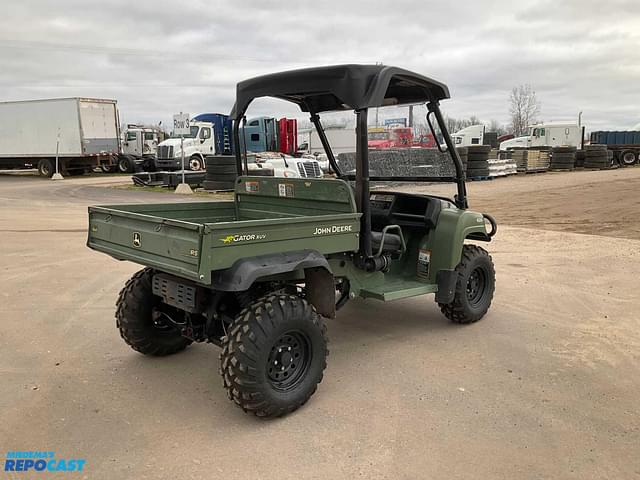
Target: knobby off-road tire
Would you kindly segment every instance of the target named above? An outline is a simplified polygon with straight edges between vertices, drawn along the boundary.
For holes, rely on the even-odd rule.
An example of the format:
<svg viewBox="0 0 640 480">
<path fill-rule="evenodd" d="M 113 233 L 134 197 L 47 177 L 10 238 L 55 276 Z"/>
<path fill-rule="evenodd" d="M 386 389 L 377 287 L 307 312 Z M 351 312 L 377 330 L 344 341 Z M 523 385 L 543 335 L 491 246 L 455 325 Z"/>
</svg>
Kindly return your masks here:
<svg viewBox="0 0 640 480">
<path fill-rule="evenodd" d="M 146 355 L 159 356 L 171 355 L 185 349 L 192 341 L 184 337 L 175 329 L 165 324 L 154 322 L 152 315 L 153 308 L 161 304 L 161 299 L 152 293 L 152 278 L 154 271 L 149 267 L 137 272 L 126 283 L 119 295 L 116 305 L 116 324 L 124 341 L 135 350 Z"/>
<path fill-rule="evenodd" d="M 473 323 L 481 319 L 489 309 L 495 289 L 495 271 L 491 256 L 483 248 L 473 245 L 464 245 L 461 260 L 455 270 L 459 274 L 456 284 L 454 300 L 449 304 L 438 303 L 442 313 L 453 322 L 463 324 Z"/>
<path fill-rule="evenodd" d="M 278 417 L 294 411 L 300 407 L 312 396 L 322 379 L 328 353 L 327 347 L 326 328 L 321 317 L 307 301 L 295 295 L 277 295 L 273 294 L 257 300 L 237 316 L 223 340 L 223 347 L 220 357 L 220 373 L 229 398 L 246 412 L 261 417 Z"/>
</svg>

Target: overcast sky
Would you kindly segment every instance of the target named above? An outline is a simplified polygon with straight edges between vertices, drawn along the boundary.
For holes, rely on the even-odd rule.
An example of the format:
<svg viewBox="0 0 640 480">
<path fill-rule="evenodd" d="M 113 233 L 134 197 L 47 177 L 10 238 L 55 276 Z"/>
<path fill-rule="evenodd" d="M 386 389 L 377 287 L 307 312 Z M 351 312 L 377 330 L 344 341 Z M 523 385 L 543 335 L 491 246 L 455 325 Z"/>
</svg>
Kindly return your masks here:
<svg viewBox="0 0 640 480">
<path fill-rule="evenodd" d="M 529 82 L 537 91 L 543 121 L 576 119 L 580 110 L 588 130 L 629 128 L 640 122 L 640 5 L 637 0 L 461 1 L 316 1 L 270 2 L 266 0 L 225 2 L 193 0 L 184 1 L 78 0 L 25 0 L 6 2 L 0 21 L 0 101 L 85 95 L 118 100 L 122 122 L 168 122 L 174 112 L 229 112 L 233 103 L 235 82 L 260 74 L 299 67 L 346 63 L 383 63 L 407 68 L 447 83 L 453 99 L 443 102 L 443 111 L 454 117 L 476 115 L 484 121 L 508 122 L 508 94 L 513 85 Z M 263 114 L 270 104 L 261 102 L 248 113 Z"/>
</svg>

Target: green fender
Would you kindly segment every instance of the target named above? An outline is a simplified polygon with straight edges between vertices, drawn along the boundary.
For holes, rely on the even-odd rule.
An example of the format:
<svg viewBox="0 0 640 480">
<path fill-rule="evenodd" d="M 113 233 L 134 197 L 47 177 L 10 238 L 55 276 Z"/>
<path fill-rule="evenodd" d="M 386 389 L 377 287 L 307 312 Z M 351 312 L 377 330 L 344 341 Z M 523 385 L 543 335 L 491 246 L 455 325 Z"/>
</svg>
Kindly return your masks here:
<svg viewBox="0 0 640 480">
<path fill-rule="evenodd" d="M 453 208 L 443 208 L 438 219 L 437 227 L 426 235 L 425 239 L 421 242 L 420 250 L 431 250 L 431 259 L 429 271 L 429 281 L 435 284 L 437 272 L 441 270 L 454 270 L 461 260 L 462 248 L 465 240 L 471 234 L 478 234 L 490 240 L 485 224 L 485 219 L 481 213 Z"/>
</svg>

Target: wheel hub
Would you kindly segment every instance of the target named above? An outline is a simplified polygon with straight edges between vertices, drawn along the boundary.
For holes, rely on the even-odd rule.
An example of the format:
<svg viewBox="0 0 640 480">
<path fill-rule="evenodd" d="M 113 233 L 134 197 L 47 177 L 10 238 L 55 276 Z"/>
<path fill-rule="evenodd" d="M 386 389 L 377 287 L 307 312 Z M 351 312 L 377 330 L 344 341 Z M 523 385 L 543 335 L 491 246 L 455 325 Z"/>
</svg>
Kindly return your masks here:
<svg viewBox="0 0 640 480">
<path fill-rule="evenodd" d="M 481 299 L 484 293 L 486 283 L 486 279 L 484 271 L 479 268 L 475 268 L 477 269 L 473 270 L 467 282 L 466 289 L 467 297 L 470 303 L 473 305 L 477 304 Z"/>
<path fill-rule="evenodd" d="M 291 388 L 298 384 L 306 372 L 309 362 L 309 343 L 304 335 L 300 332 L 287 332 L 280 337 L 270 351 L 267 361 L 267 373 L 270 383 L 277 389 L 282 390 L 286 390 Z"/>
</svg>

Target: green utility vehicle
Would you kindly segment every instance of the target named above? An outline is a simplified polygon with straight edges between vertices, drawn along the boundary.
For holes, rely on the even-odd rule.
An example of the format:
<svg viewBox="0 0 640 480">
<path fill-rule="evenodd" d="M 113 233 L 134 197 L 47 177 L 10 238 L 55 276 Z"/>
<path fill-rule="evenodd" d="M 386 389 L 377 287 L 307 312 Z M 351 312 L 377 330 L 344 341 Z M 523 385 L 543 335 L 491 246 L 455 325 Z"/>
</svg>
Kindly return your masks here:
<svg viewBox="0 0 640 480">
<path fill-rule="evenodd" d="M 465 244 L 465 240 L 490 241 L 497 228 L 491 216 L 468 210 L 463 169 L 439 109 L 439 101 L 450 97 L 446 85 L 403 69 L 377 65 L 345 65 L 297 70 L 258 77 L 238 84 L 236 102 L 232 112 L 237 171 L 247 172 L 247 158 L 240 145 L 240 129 L 247 107 L 256 98 L 269 96 L 291 101 L 309 114 L 337 178 L 301 179 L 240 176 L 236 181 L 233 201 L 90 207 L 88 246 L 120 260 L 128 260 L 146 266 L 127 282 L 117 300 L 116 322 L 123 340 L 136 350 L 147 355 L 169 355 L 183 350 L 193 342 L 209 342 L 222 346 L 220 372 L 229 397 L 245 411 L 267 418 L 293 412 L 310 398 L 322 378 L 328 352 L 324 318 L 332 318 L 349 299 L 360 298 L 387 301 L 433 293 L 444 315 L 456 323 L 472 323 L 483 317 L 491 304 L 495 283 L 494 265 L 488 253 L 478 246 Z M 374 177 L 369 175 L 367 128 L 368 110 L 382 105 L 423 104 L 428 107 L 427 121 L 435 136 L 434 119 L 438 124 L 457 174 L 449 177 Z M 354 110 L 356 115 L 356 167 L 354 177 L 342 173 L 332 153 L 320 121 L 320 112 Z M 453 182 L 458 186 L 454 199 L 370 189 L 370 181 Z"/>
</svg>

